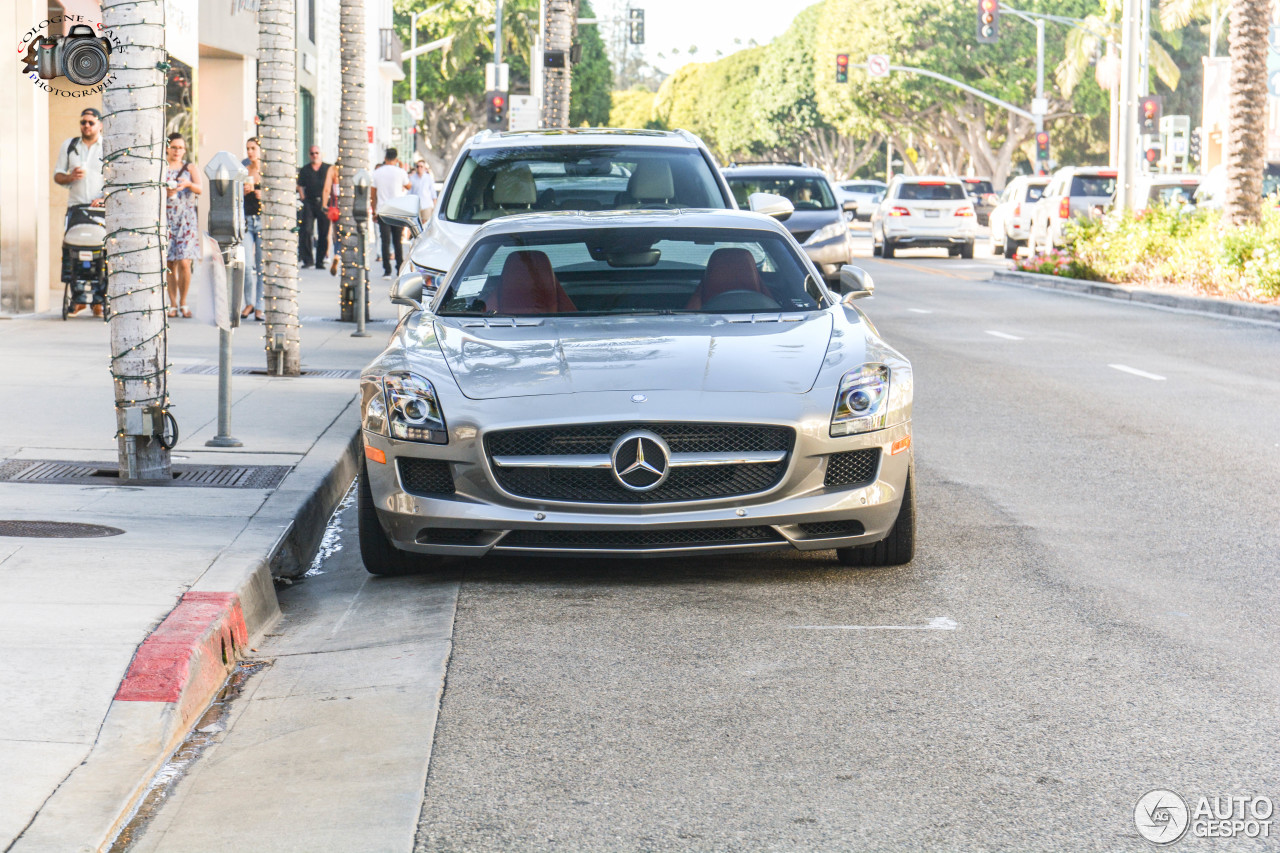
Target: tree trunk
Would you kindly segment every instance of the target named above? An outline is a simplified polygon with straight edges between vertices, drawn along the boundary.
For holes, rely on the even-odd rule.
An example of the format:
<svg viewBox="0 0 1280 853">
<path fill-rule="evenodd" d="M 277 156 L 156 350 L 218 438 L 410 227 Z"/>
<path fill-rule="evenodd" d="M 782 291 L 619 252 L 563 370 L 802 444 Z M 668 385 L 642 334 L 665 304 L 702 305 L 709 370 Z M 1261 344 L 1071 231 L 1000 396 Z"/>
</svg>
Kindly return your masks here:
<svg viewBox="0 0 1280 853">
<path fill-rule="evenodd" d="M 296 376 L 300 374 L 300 326 L 298 316 L 297 160 L 298 156 L 296 102 L 298 90 L 296 78 L 295 19 L 296 13 L 294 0 L 261 0 L 258 13 L 259 37 L 257 108 L 260 118 L 259 135 L 262 152 L 263 191 L 262 204 L 263 227 L 262 231 L 267 369 L 272 374 Z"/>
<path fill-rule="evenodd" d="M 117 412 L 120 479 L 127 481 L 170 480 L 170 452 L 161 443 L 160 413 L 167 412 L 167 328 L 164 311 L 166 230 L 163 183 L 165 140 L 164 4 L 159 0 L 107 0 L 102 5 L 103 25 L 125 48 L 112 53 L 109 82 L 103 96 L 103 149 L 109 277 L 111 363 Z M 132 419 L 151 435 L 125 435 L 125 429 Z M 129 418 L 126 413 L 141 407 L 147 418 Z"/>
<path fill-rule="evenodd" d="M 1230 224 L 1239 225 L 1256 222 L 1260 219 L 1262 182 L 1265 157 L 1265 123 L 1267 104 L 1267 62 L 1270 3 L 1266 0 L 1231 0 L 1229 37 L 1231 68 L 1226 161 L 1227 178 L 1224 208 L 1225 215 Z"/>
<path fill-rule="evenodd" d="M 341 28 L 343 35 L 341 54 L 342 69 L 342 94 L 339 148 L 339 184 L 343 216 L 339 235 L 342 257 L 342 285 L 340 289 L 340 320 L 354 322 L 357 293 L 364 291 L 363 298 L 368 299 L 367 276 L 368 258 L 361 259 L 361 233 L 356 227 L 353 211 L 354 177 L 359 170 L 368 168 L 368 146 L 366 133 L 367 111 L 365 80 L 365 13 L 364 0 L 341 0 Z M 370 220 L 362 224 L 366 230 L 374 226 Z"/>
<path fill-rule="evenodd" d="M 567 58 L 576 32 L 577 0 L 545 0 L 546 19 L 542 22 L 546 50 L 561 50 L 565 52 L 564 68 L 544 68 L 544 100 L 542 116 L 542 127 L 550 128 L 567 127 L 569 123 L 571 84 L 571 64 Z"/>
</svg>

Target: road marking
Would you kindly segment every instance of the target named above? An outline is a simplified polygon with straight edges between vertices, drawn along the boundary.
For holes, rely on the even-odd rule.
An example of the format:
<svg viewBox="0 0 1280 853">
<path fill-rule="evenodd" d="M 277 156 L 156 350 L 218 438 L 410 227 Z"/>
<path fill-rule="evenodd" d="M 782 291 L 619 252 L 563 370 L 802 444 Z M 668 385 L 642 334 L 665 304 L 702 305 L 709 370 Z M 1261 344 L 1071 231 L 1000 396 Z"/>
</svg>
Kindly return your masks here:
<svg viewBox="0 0 1280 853">
<path fill-rule="evenodd" d="M 991 336 L 1007 340 L 1016 341 L 1024 340 L 1023 338 L 998 331 L 992 330 L 986 330 L 985 333 Z"/>
<path fill-rule="evenodd" d="M 1108 366 L 1115 370 L 1155 381 L 1166 381 L 1166 377 L 1147 372 L 1121 364 L 1109 364 Z"/>
<path fill-rule="evenodd" d="M 948 617 L 937 617 L 930 620 L 927 625 L 908 626 L 886 625 L 869 626 L 855 625 L 833 625 L 829 626 L 817 625 L 794 625 L 789 627 L 793 629 L 812 630 L 854 631 L 861 630 L 954 630 L 958 629 L 958 623 Z"/>
<path fill-rule="evenodd" d="M 914 308 L 910 308 L 909 311 L 914 313 L 925 314 L 929 314 L 934 313 L 930 310 Z"/>
</svg>

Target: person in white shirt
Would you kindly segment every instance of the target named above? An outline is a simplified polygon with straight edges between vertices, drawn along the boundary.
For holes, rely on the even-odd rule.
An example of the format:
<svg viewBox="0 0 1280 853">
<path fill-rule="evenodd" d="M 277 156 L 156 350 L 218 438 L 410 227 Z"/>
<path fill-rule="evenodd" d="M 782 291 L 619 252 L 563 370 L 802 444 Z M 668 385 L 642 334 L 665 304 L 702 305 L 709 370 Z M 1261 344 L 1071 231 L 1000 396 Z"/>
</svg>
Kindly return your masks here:
<svg viewBox="0 0 1280 853">
<path fill-rule="evenodd" d="M 85 108 L 80 115 L 80 135 L 65 139 L 59 148 L 53 177 L 55 183 L 68 188 L 67 218 L 64 222 L 64 227 L 75 209 L 89 206 L 100 207 L 104 204 L 101 129 L 99 110 L 92 108 Z M 102 314 L 102 304 L 93 303 L 93 312 L 97 317 Z M 77 313 L 84 308 L 84 304 L 78 303 L 72 306 L 71 313 Z"/>
<path fill-rule="evenodd" d="M 410 192 L 420 197 L 420 218 L 425 222 L 435 204 L 436 196 L 434 177 L 424 159 L 418 159 L 415 164 L 415 170 L 409 175 L 410 187 Z"/>
<path fill-rule="evenodd" d="M 398 165 L 398 151 L 394 148 L 387 148 L 385 154 L 384 162 L 375 169 L 373 175 L 373 186 L 371 202 L 380 229 L 381 250 L 384 278 L 390 278 L 392 274 L 391 259 L 394 250 L 395 269 L 397 273 L 403 264 L 403 249 L 402 245 L 403 227 L 382 221 L 376 214 L 379 205 L 404 195 L 410 188 L 409 176 L 403 168 Z"/>
</svg>

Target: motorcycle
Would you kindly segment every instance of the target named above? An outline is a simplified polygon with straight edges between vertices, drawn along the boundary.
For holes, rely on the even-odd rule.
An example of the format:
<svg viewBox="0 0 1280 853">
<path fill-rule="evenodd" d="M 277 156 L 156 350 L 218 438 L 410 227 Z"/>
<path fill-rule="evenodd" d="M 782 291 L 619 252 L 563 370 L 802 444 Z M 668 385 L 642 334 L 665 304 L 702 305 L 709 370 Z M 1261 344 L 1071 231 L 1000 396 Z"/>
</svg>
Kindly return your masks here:
<svg viewBox="0 0 1280 853">
<path fill-rule="evenodd" d="M 106 298 L 107 283 L 105 207 L 81 205 L 69 208 L 62 252 L 62 279 L 64 286 L 61 316 L 63 320 L 67 319 L 75 305 L 102 305 L 104 321 L 110 316 Z"/>
</svg>

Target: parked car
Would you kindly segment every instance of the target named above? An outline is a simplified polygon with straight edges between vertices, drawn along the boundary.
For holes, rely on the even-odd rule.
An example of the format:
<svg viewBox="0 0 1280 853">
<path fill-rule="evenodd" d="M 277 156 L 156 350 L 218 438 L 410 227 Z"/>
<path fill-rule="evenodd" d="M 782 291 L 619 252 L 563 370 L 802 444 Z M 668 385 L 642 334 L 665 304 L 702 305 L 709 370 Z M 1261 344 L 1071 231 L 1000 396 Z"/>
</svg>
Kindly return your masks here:
<svg viewBox="0 0 1280 853">
<path fill-rule="evenodd" d="M 887 184 L 881 181 L 869 179 L 865 180 L 853 180 L 841 182 L 836 185 L 837 191 L 842 194 L 845 201 L 854 201 L 858 203 L 855 212 L 855 218 L 862 221 L 869 221 L 874 210 L 887 188 Z"/>
<path fill-rule="evenodd" d="M 781 223 L 743 211 L 638 211 L 536 214 L 495 219 L 476 231 L 437 291 L 402 277 L 393 288 L 393 298 L 412 306 L 388 346 L 362 373 L 360 400 L 364 454 L 358 492 L 359 541 L 364 564 L 373 574 L 394 575 L 432 566 L 444 555 L 524 554 L 670 556 L 769 550 L 834 550 L 849 565 L 898 565 L 912 560 L 915 522 L 911 444 L 912 369 L 907 359 L 883 340 L 852 300 L 870 293 L 870 278 L 850 265 L 841 272 L 844 299 L 829 291 Z"/>
<path fill-rule="evenodd" d="M 1226 168 L 1224 164 L 1219 164 L 1212 169 L 1203 178 L 1195 193 L 1193 200 L 1198 208 L 1219 209 L 1223 206 L 1226 189 Z M 1271 203 L 1280 205 L 1280 163 L 1267 163 L 1264 168 L 1262 194 L 1264 199 L 1269 199 Z"/>
<path fill-rule="evenodd" d="M 990 237 L 993 254 L 1002 254 L 1007 258 L 1015 258 L 1018 248 L 1027 244 L 1031 211 L 1040 198 L 1045 187 L 1049 181 L 1048 177 L 1018 176 L 1011 180 L 1000 197 L 999 202 L 990 215 Z"/>
<path fill-rule="evenodd" d="M 483 224 L 497 218 L 530 212 L 691 208 L 736 208 L 737 204 L 708 148 L 696 137 L 685 131 L 644 131 L 583 128 L 570 130 L 479 133 L 464 145 L 449 172 L 444 190 L 425 225 L 420 218 L 417 195 L 406 195 L 379 206 L 378 216 L 409 227 L 415 238 L 400 275 L 426 276 L 429 287 L 435 287 L 452 267 L 463 246 Z M 780 216 L 790 213 L 790 204 L 780 198 L 744 199 L 744 205 Z"/>
<path fill-rule="evenodd" d="M 1155 174 L 1140 175 L 1135 182 L 1139 210 L 1158 205 L 1177 205 L 1185 213 L 1193 212 L 1196 208 L 1195 195 L 1204 177 L 1194 174 Z"/>
<path fill-rule="evenodd" d="M 998 203 L 998 197 L 994 190 L 993 183 L 989 178 L 977 177 L 963 177 L 962 181 L 968 194 L 973 201 L 978 224 L 982 226 L 988 226 L 990 214 Z"/>
<path fill-rule="evenodd" d="M 890 184 L 885 196 L 871 217 L 873 255 L 892 258 L 897 250 L 905 248 L 946 248 L 950 256 L 972 258 L 977 231 L 976 217 L 973 203 L 960 179 L 936 176 L 896 176 Z"/>
<path fill-rule="evenodd" d="M 1032 254 L 1063 244 L 1066 225 L 1073 220 L 1095 217 L 1108 206 L 1116 185 L 1117 170 L 1104 167 L 1065 167 L 1055 172 L 1032 212 L 1031 230 L 1028 239 L 1028 248 Z"/>
<path fill-rule="evenodd" d="M 794 210 L 785 220 L 785 226 L 828 281 L 836 281 L 840 267 L 851 262 L 854 256 L 854 244 L 847 224 L 858 204 L 853 201 L 839 201 L 828 179 L 820 170 L 793 164 L 763 164 L 759 165 L 734 165 L 721 170 L 740 208 L 745 207 L 750 196 L 761 193 L 782 196 L 792 203 Z"/>
</svg>

